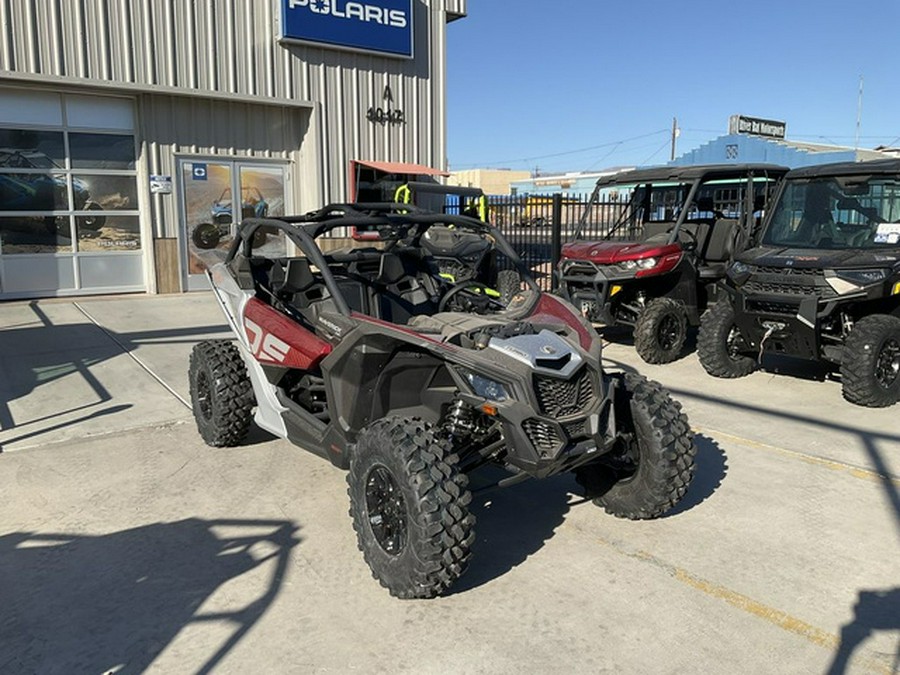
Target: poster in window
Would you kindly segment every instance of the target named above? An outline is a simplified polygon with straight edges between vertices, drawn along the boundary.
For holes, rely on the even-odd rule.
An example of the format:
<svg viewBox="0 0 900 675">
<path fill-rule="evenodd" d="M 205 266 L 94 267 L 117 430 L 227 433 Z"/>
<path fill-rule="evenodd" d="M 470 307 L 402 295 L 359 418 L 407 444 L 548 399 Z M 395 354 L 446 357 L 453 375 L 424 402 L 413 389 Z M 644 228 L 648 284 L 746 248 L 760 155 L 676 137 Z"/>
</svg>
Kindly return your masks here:
<svg viewBox="0 0 900 675">
<path fill-rule="evenodd" d="M 202 162 L 203 171 L 195 175 L 194 163 L 186 162 L 182 166 L 182 183 L 184 187 L 185 221 L 189 274 L 202 274 L 209 264 L 223 258 L 233 239 L 232 229 L 234 218 L 231 196 L 232 170 L 228 163 Z"/>
</svg>

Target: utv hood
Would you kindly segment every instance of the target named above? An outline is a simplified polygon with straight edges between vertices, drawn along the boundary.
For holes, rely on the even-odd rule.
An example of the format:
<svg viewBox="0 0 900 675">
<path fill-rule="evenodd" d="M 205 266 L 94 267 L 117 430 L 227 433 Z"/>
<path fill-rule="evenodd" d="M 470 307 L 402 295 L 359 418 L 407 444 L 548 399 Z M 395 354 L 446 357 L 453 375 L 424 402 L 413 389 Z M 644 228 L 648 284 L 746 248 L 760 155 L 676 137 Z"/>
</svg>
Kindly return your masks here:
<svg viewBox="0 0 900 675">
<path fill-rule="evenodd" d="M 825 250 L 819 249 L 766 247 L 748 250 L 739 258 L 741 262 L 758 266 L 803 268 L 808 269 L 830 269 L 880 267 L 891 266 L 900 261 L 900 249 L 894 248 L 883 250 Z"/>
<path fill-rule="evenodd" d="M 603 241 L 601 242 L 578 242 L 563 245 L 561 253 L 564 259 L 577 260 L 584 260 L 599 264 L 614 264 L 629 260 L 636 260 L 654 257 L 660 257 L 670 254 L 682 252 L 679 244 L 667 244 L 632 242 L 619 242 Z"/>
</svg>

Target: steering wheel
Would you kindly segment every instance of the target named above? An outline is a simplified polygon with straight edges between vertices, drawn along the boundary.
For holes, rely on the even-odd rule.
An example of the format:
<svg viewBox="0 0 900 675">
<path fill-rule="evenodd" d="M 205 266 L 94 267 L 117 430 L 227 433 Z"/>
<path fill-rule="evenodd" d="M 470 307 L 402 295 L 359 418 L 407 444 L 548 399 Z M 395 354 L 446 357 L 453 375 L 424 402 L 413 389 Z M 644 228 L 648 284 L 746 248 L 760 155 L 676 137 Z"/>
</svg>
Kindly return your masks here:
<svg viewBox="0 0 900 675">
<path fill-rule="evenodd" d="M 683 234 L 688 235 L 689 241 L 685 243 L 691 245 L 695 250 L 698 243 L 696 233 L 690 230 L 691 229 L 681 228 L 678 233 L 677 243 L 681 244 L 681 235 Z M 674 228 L 671 228 L 665 233 L 670 234 L 673 232 Z M 688 248 L 686 245 L 684 248 Z"/>
<path fill-rule="evenodd" d="M 455 284 L 445 293 L 438 305 L 438 312 L 450 311 L 471 312 L 481 314 L 486 313 L 489 309 L 500 310 L 505 309 L 506 305 L 498 298 L 493 297 L 487 293 L 491 288 L 484 283 L 474 280 L 467 280 Z"/>
</svg>

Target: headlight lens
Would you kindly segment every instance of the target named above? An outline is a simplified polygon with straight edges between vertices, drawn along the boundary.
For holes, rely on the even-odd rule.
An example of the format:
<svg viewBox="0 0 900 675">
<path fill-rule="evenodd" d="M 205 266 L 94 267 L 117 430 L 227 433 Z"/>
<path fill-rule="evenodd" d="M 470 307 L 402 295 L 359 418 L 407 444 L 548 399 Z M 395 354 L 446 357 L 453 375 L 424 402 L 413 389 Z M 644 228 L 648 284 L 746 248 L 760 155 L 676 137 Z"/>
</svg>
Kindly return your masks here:
<svg viewBox="0 0 900 675">
<path fill-rule="evenodd" d="M 627 260 L 619 263 L 619 267 L 627 271 L 636 270 L 644 270 L 654 268 L 658 263 L 658 258 L 653 257 L 634 260 Z"/>
<path fill-rule="evenodd" d="M 855 284 L 863 285 L 867 285 L 883 281 L 890 275 L 890 270 L 881 268 L 883 269 L 840 270 L 836 274 L 837 277 Z"/>
<path fill-rule="evenodd" d="M 737 261 L 731 266 L 730 271 L 732 275 L 737 276 L 746 274 L 750 271 L 750 267 L 743 262 Z"/>
<path fill-rule="evenodd" d="M 509 395 L 504 385 L 491 379 L 470 371 L 464 371 L 464 376 L 472 390 L 476 395 L 495 402 L 503 402 L 509 400 Z"/>
<path fill-rule="evenodd" d="M 740 286 L 749 279 L 753 271 L 750 266 L 740 261 L 736 261 L 726 270 L 726 274 L 736 285 Z"/>
</svg>

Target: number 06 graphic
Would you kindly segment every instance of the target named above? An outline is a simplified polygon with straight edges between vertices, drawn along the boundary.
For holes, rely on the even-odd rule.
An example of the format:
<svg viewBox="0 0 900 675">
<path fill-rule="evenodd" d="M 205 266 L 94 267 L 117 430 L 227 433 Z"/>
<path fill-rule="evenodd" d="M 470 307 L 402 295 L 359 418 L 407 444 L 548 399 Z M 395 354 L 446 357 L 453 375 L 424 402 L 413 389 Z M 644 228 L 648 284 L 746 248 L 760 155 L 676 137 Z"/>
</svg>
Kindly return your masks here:
<svg viewBox="0 0 900 675">
<path fill-rule="evenodd" d="M 250 319 L 245 318 L 244 322 L 248 335 L 250 350 L 257 358 L 281 363 L 284 362 L 290 349 L 289 345 L 270 333 L 266 333 L 262 328 Z"/>
</svg>

